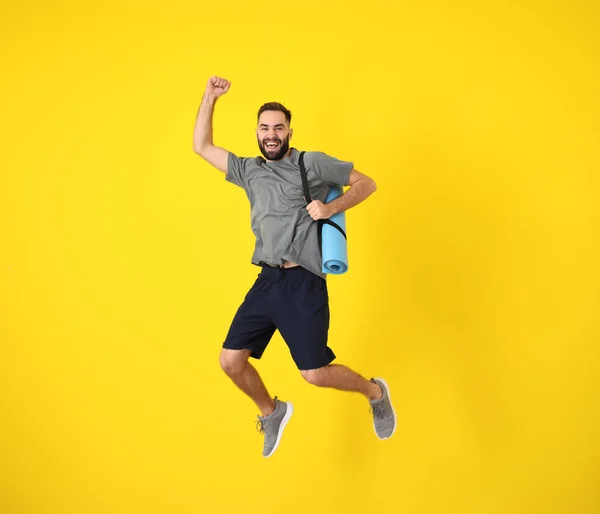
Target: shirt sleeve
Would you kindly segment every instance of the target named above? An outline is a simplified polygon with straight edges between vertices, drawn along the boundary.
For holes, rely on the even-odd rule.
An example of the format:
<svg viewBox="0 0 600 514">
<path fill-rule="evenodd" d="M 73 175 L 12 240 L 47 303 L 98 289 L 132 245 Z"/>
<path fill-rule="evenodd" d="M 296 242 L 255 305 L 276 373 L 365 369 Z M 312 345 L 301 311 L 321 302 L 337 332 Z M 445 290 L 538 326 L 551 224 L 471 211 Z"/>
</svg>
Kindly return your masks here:
<svg viewBox="0 0 600 514">
<path fill-rule="evenodd" d="M 247 164 L 249 160 L 248 158 L 243 158 L 239 157 L 230 151 L 228 154 L 228 162 L 227 171 L 225 179 L 229 182 L 245 189 L 246 183 L 246 174 Z"/>
<path fill-rule="evenodd" d="M 322 152 L 309 152 L 306 157 L 306 162 L 307 168 L 312 168 L 319 177 L 327 184 L 331 186 L 339 185 L 342 186 L 348 186 L 351 172 L 354 166 L 354 162 L 340 160 L 334 157 L 328 155 Z"/>
</svg>

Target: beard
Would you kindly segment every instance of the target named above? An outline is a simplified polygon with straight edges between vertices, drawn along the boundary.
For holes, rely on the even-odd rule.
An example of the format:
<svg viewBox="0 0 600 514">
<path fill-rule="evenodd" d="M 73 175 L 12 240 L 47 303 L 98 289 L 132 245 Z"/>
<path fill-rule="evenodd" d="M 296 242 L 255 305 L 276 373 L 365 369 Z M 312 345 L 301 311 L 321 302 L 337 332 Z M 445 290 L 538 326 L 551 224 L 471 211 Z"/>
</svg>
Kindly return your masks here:
<svg viewBox="0 0 600 514">
<path fill-rule="evenodd" d="M 284 142 L 277 138 L 272 138 L 266 139 L 266 138 L 262 141 L 258 140 L 258 145 L 260 150 L 262 154 L 267 160 L 272 161 L 276 161 L 281 159 L 285 156 L 289 149 L 289 135 Z M 267 142 L 274 142 L 280 144 L 274 149 L 269 149 L 266 145 Z"/>
</svg>

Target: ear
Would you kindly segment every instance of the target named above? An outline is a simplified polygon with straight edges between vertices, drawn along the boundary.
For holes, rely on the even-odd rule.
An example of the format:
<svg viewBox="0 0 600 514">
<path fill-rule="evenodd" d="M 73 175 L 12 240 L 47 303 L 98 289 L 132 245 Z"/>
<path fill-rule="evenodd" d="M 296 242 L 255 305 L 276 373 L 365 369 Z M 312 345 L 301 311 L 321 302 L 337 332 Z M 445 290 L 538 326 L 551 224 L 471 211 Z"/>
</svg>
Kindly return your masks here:
<svg viewBox="0 0 600 514">
<path fill-rule="evenodd" d="M 293 129 L 290 129 L 290 132 L 288 138 L 288 139 L 292 140 L 291 139 L 293 136 Z"/>
</svg>

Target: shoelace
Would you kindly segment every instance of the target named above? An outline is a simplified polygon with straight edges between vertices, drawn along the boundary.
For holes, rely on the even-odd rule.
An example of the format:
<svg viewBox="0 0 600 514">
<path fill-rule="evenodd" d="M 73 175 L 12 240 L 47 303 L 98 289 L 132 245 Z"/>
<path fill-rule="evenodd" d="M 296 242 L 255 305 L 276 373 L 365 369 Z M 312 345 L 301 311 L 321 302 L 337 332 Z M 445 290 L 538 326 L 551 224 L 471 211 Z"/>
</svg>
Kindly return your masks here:
<svg viewBox="0 0 600 514">
<path fill-rule="evenodd" d="M 384 419 L 386 416 L 386 411 L 383 407 L 383 402 L 380 404 L 373 405 L 370 411 L 377 419 Z"/>
<path fill-rule="evenodd" d="M 257 415 L 258 419 L 256 423 L 256 429 L 262 434 L 264 434 L 268 422 L 267 418 L 262 418 L 258 416 Z M 277 402 L 278 398 L 276 395 L 274 398 L 275 402 L 276 400 Z"/>
<path fill-rule="evenodd" d="M 256 429 L 262 434 L 264 434 L 266 427 L 266 420 L 264 420 L 259 417 L 259 418 L 256 423 Z"/>
</svg>

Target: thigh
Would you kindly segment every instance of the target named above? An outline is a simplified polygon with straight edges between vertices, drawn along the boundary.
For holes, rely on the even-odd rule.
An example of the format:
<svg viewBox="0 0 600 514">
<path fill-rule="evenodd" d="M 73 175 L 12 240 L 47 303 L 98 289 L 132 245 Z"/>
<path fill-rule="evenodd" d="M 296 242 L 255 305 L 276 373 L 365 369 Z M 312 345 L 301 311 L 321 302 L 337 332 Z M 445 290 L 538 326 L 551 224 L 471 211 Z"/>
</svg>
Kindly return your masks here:
<svg viewBox="0 0 600 514">
<path fill-rule="evenodd" d="M 289 293 L 279 303 L 275 319 L 276 325 L 287 345 L 298 369 L 304 370 L 321 368 L 332 362 L 335 358 L 335 354 L 328 345 L 328 335 L 330 319 L 329 301 L 326 282 L 318 276 L 309 276 L 306 281 L 297 287 L 289 289 Z"/>
<path fill-rule="evenodd" d="M 270 303 L 268 299 L 268 292 L 269 284 L 263 278 L 259 277 L 247 294 L 243 302 L 238 309 L 231 324 L 223 345 L 223 349 L 236 350 L 249 350 L 252 358 L 260 359 L 271 339 L 276 329 L 270 310 Z"/>
</svg>

